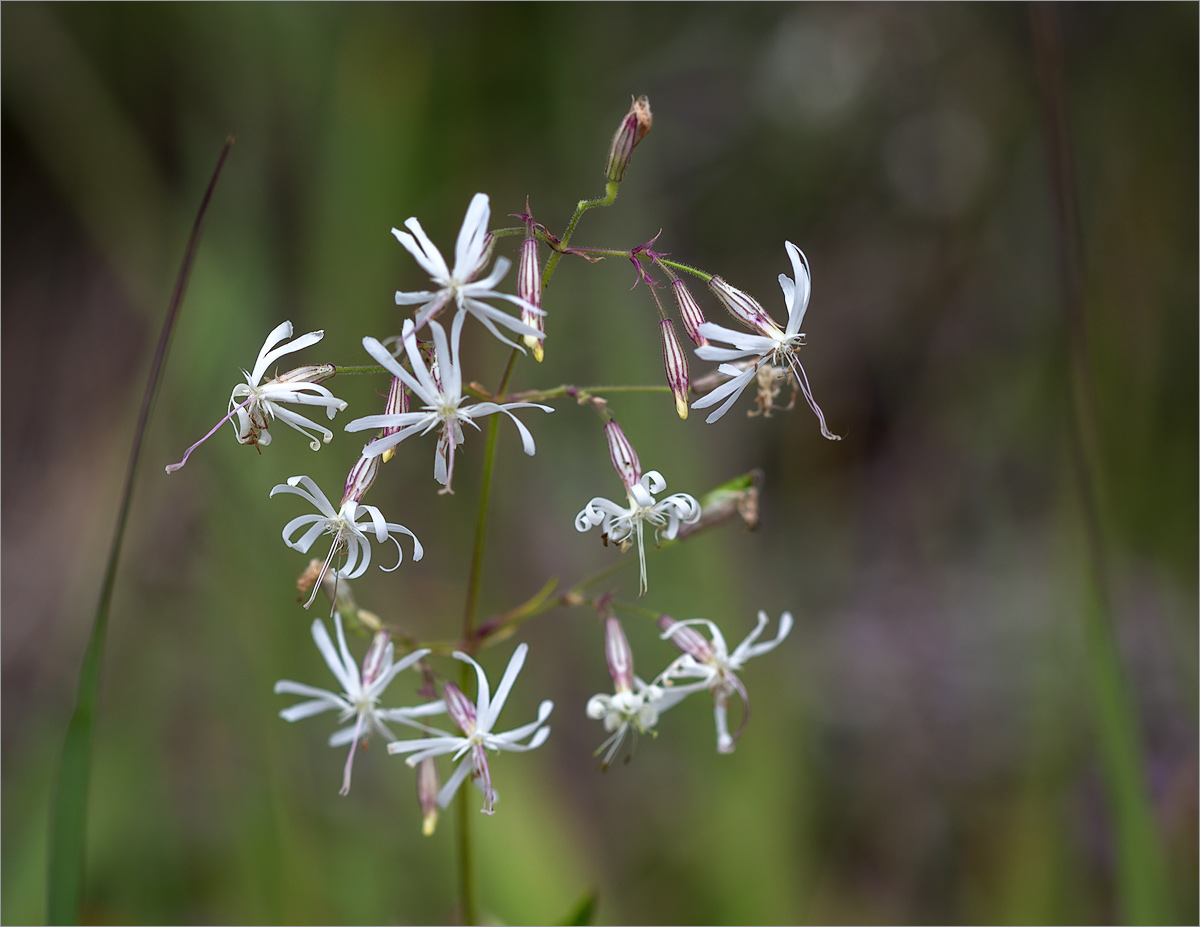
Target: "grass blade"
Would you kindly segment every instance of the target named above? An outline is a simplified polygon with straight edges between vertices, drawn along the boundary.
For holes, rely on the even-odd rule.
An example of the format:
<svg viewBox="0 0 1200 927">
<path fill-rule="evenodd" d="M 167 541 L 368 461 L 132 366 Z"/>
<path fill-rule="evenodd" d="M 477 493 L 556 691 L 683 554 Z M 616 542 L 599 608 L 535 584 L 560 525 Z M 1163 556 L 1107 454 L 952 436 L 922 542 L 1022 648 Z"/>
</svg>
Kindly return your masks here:
<svg viewBox="0 0 1200 927">
<path fill-rule="evenodd" d="M 1072 468 L 1082 512 L 1089 576 L 1083 606 L 1083 622 L 1088 670 L 1095 702 L 1096 734 L 1116 847 L 1118 918 L 1128 924 L 1172 923 L 1163 851 L 1146 780 L 1142 739 L 1132 685 L 1121 660 L 1108 588 L 1109 562 L 1101 504 L 1100 454 L 1097 448 L 1097 417 L 1089 354 L 1079 210 L 1069 136 L 1062 43 L 1056 5 L 1036 2 L 1029 7 L 1041 97 L 1050 189 L 1054 200 L 1059 272 L 1065 312 L 1071 399 L 1070 447 Z"/>
<path fill-rule="evenodd" d="M 234 139 L 231 135 L 226 141 L 199 208 L 186 247 L 181 267 L 157 344 L 134 433 L 120 504 L 97 608 L 79 676 L 75 706 L 68 727 L 52 798 L 47 907 L 47 921 L 51 924 L 72 924 L 78 922 L 84 877 L 86 826 L 92 735 L 99 679 L 112 597 L 141 450 L 155 394 L 159 384 L 169 342 L 183 299 L 198 247 L 203 221 Z"/>
</svg>

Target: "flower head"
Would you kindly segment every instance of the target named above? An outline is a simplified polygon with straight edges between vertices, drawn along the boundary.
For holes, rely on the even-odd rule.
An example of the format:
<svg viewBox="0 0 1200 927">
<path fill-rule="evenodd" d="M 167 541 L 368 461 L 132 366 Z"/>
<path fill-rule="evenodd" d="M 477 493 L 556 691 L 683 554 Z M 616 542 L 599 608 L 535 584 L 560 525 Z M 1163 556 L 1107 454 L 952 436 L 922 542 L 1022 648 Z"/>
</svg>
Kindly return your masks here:
<svg viewBox="0 0 1200 927">
<path fill-rule="evenodd" d="M 284 321 L 269 334 L 260 351 L 252 372 L 243 371 L 246 380 L 233 388 L 227 414 L 204 437 L 188 448 L 181 460 L 166 467 L 168 473 L 182 468 L 194 450 L 217 431 L 227 421 L 233 420 L 238 443 L 265 447 L 272 441 L 268 426 L 276 417 L 306 436 L 314 452 L 322 446 L 318 436 L 327 443 L 332 439 L 332 432 L 295 412 L 283 407 L 281 403 L 323 406 L 331 421 L 337 412 L 345 409 L 347 404 L 319 383 L 335 375 L 334 365 L 313 365 L 296 368 L 261 383 L 268 368 L 283 355 L 296 352 L 323 339 L 324 331 L 309 332 L 284 345 L 276 347 L 281 340 L 291 337 L 293 329 L 290 321 Z"/>
<path fill-rule="evenodd" d="M 614 695 L 598 694 L 588 700 L 586 711 L 589 718 L 603 721 L 605 729 L 611 734 L 596 751 L 597 755 L 603 752 L 602 768 L 608 767 L 630 730 L 640 735 L 652 731 L 660 714 L 679 702 L 690 692 L 685 687 L 665 688 L 655 684 L 647 684 L 633 673 L 633 660 L 631 648 L 617 618 L 611 615 L 606 618 L 605 627 L 606 656 L 610 673 L 614 683 Z"/>
<path fill-rule="evenodd" d="M 665 688 L 675 688 L 681 698 L 692 692 L 707 689 L 713 693 L 718 752 L 730 754 L 749 717 L 749 697 L 737 674 L 748 660 L 773 650 L 788 636 L 793 625 L 792 615 L 786 611 L 780 617 L 778 633 L 773 640 L 757 643 L 758 639 L 769 621 L 765 612 L 759 611 L 756 628 L 730 653 L 722 633 L 713 622 L 703 619 L 679 622 L 666 615 L 660 616 L 659 623 L 663 639 L 669 640 L 684 653 L 665 669 L 657 681 Z M 728 696 L 736 692 L 744 702 L 743 718 L 738 730 L 731 735 L 728 728 L 727 715 Z M 697 624 L 708 628 L 711 640 L 707 640 L 693 628 Z M 674 686 L 680 680 L 691 680 L 682 685 Z"/>
<path fill-rule="evenodd" d="M 602 497 L 595 497 L 576 515 L 575 524 L 578 531 L 584 532 L 601 525 L 603 541 L 618 544 L 623 552 L 636 541 L 638 548 L 640 572 L 640 595 L 647 591 L 644 538 L 644 525 L 649 523 L 668 540 L 675 538 L 681 523 L 691 524 L 700 518 L 702 508 L 693 496 L 678 492 L 658 502 L 654 496 L 665 489 L 665 480 L 657 470 L 642 474 L 636 453 L 616 422 L 609 422 L 606 426 L 613 463 L 626 488 L 628 502 L 626 507 Z"/>
<path fill-rule="evenodd" d="M 484 670 L 467 653 L 455 652 L 453 657 L 474 667 L 477 677 L 477 697 L 473 704 L 453 682 L 443 686 L 443 700 L 447 712 L 461 731 L 461 737 L 419 724 L 415 725 L 434 736 L 388 743 L 388 752 L 394 754 L 408 753 L 407 764 L 414 768 L 426 759 L 452 753 L 454 760 L 462 760 L 438 794 L 437 803 L 444 809 L 468 775 L 478 776 L 478 784 L 484 795 L 483 813 L 493 814 L 496 797 L 492 784 L 485 750 L 525 752 L 542 746 L 551 731 L 545 722 L 554 707 L 550 700 L 541 701 L 536 720 L 507 732 L 494 733 L 493 728 L 526 657 L 529 646 L 523 643 L 515 649 L 493 698 Z"/>
<path fill-rule="evenodd" d="M 455 450 L 464 440 L 463 423 L 478 429 L 475 419 L 501 411 L 514 422 L 521 436 L 525 454 L 532 456 L 535 452 L 535 443 L 527 427 L 510 412 L 517 408 L 536 408 L 549 412 L 554 410 L 548 406 L 524 402 L 500 404 L 489 402 L 463 404 L 461 369 L 459 363 L 459 342 L 464 316 L 459 313 L 452 323 L 449 346 L 443 329 L 438 322 L 429 322 L 435 345 L 435 361 L 433 367 L 427 367 L 413 333 L 416 325 L 410 320 L 405 320 L 402 338 L 412 369 L 412 374 L 403 368 L 380 342 L 370 336 L 363 339 L 364 348 L 396 378 L 400 379 L 424 405 L 421 410 L 394 414 L 376 414 L 357 419 L 345 425 L 350 432 L 383 428 L 391 431 L 366 445 L 363 452 L 368 457 L 381 455 L 411 435 L 427 433 L 436 428 L 441 429 L 435 456 L 434 477 L 444 487 L 443 492 L 451 492 Z"/>
<path fill-rule="evenodd" d="M 757 333 L 751 334 L 732 330 L 710 322 L 699 325 L 697 333 L 710 341 L 726 343 L 729 347 L 703 345 L 696 349 L 697 355 L 704 360 L 722 361 L 719 370 L 731 378 L 691 405 L 696 409 L 722 404 L 705 420 L 710 423 L 722 417 L 749 383 L 768 365 L 772 368 L 770 376 L 758 379 L 773 391 L 766 399 L 766 409 L 760 401 L 760 411 L 768 411 L 779 388 L 773 384 L 778 375 L 791 376 L 819 421 L 822 435 L 831 440 L 841 440 L 828 430 L 823 413 L 813 397 L 807 377 L 798 355 L 806 337 L 800 330 L 811 294 L 811 278 L 806 257 L 793 243 L 784 242 L 792 263 L 795 281 L 780 273 L 779 279 L 788 312 L 788 322 L 782 329 L 752 297 L 715 277 L 709 282 L 713 292 L 732 314 Z"/>
<path fill-rule="evenodd" d="M 490 274 L 477 280 L 490 259 L 494 239 L 488 229 L 490 206 L 487 194 L 477 193 L 470 203 L 456 243 L 454 269 L 450 270 L 441 253 L 428 237 L 414 216 L 404 221 L 408 232 L 393 228 L 392 233 L 430 276 L 437 289 L 428 291 L 396 292 L 396 305 L 417 305 L 415 330 L 419 330 L 451 303 L 461 312 L 470 312 L 498 339 L 511 346 L 517 346 L 496 329 L 496 322 L 521 335 L 539 339 L 544 336 L 538 329 L 482 301 L 488 299 L 502 299 L 522 308 L 523 313 L 541 314 L 541 310 L 520 297 L 499 292 L 494 288 L 508 272 L 512 262 L 503 257 L 497 258 Z"/>
<path fill-rule="evenodd" d="M 440 701 L 410 708 L 382 709 L 379 704 L 383 692 L 396 676 L 429 653 L 427 649 L 418 650 L 405 656 L 398 662 L 394 662 L 394 647 L 387 633 L 382 631 L 376 634 L 360 668 L 351 657 L 346 641 L 340 614 L 334 612 L 337 645 L 335 649 L 323 622 L 318 619 L 313 622 L 312 635 L 318 649 L 343 690 L 338 693 L 287 680 L 277 682 L 274 688 L 275 694 L 290 694 L 308 697 L 307 701 L 297 703 L 281 711 L 279 716 L 290 722 L 332 710 L 339 711 L 339 724 L 355 719 L 353 723 L 335 732 L 329 739 L 330 746 L 351 745 L 345 766 L 340 794 L 345 795 L 350 791 L 353 761 L 358 742 L 367 740 L 372 733 L 378 733 L 390 740 L 396 736 L 387 728 L 386 721 L 410 723 L 412 718 L 439 713 L 445 710 Z"/>
<path fill-rule="evenodd" d="M 400 565 L 403 555 L 398 539 L 391 535 L 401 533 L 410 536 L 414 545 L 413 560 L 421 560 L 424 550 L 414 534 L 403 525 L 387 522 L 376 506 L 359 503 L 348 489 L 347 498 L 340 510 L 336 510 L 313 480 L 306 476 L 292 476 L 283 484 L 275 485 L 270 494 L 287 493 L 299 495 L 316 507 L 319 513 L 298 516 L 285 525 L 281 535 L 286 545 L 305 554 L 317 539 L 326 533 L 333 536 L 331 547 L 313 587 L 313 593 L 305 607 L 311 605 L 321 581 L 337 554 L 345 553 L 345 561 L 336 574 L 342 578 L 352 579 L 362 575 L 368 567 L 371 559 L 371 548 L 368 530 L 379 544 L 389 540 L 397 546 L 398 559 L 395 566 L 383 569 L 390 572 Z M 308 528 L 297 539 L 296 534 L 303 528 Z"/>
</svg>

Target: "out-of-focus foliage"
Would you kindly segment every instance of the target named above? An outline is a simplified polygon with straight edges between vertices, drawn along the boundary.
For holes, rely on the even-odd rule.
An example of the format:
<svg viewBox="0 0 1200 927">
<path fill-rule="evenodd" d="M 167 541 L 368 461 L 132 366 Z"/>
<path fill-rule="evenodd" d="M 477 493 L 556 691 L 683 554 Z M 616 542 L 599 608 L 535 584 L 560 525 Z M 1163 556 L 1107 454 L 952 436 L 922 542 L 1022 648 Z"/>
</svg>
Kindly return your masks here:
<svg viewBox="0 0 1200 927">
<path fill-rule="evenodd" d="M 1064 328 L 1027 10 L 1007 5 L 19 4 L 3 8 L 3 922 L 42 918 L 48 792 L 98 584 L 142 378 L 194 208 L 227 132 L 239 138 L 217 193 L 154 418 L 114 607 L 97 732 L 85 917 L 98 922 L 441 922 L 452 916 L 455 893 L 451 821 L 423 839 L 412 772 L 377 743 L 357 761 L 352 795 L 337 796 L 342 760 L 320 723 L 284 725 L 271 684 L 284 677 L 324 683 L 292 583 L 306 563 L 277 537 L 292 508 L 266 494 L 283 477 L 307 472 L 333 495 L 360 444 L 342 432 L 317 455 L 284 428 L 261 456 L 221 435 L 171 478 L 160 471 L 222 414 L 229 389 L 277 322 L 327 330 L 316 361 L 367 363 L 359 339 L 400 330 L 392 293 L 426 281 L 387 230 L 416 214 L 437 243 L 450 245 L 472 193 L 489 192 L 496 221 L 525 207 L 558 231 L 578 199 L 601 194 L 606 146 L 632 92 L 650 95 L 656 127 L 637 150 L 615 206 L 586 216 L 576 243 L 624 249 L 647 240 L 750 291 L 780 317 L 785 238 L 804 248 L 814 270 L 805 365 L 840 444 L 824 442 L 806 408 L 748 420 L 748 397 L 716 426 L 676 419 L 668 395 L 613 399 L 613 407 L 647 467 L 696 494 L 758 466 L 765 472 L 760 531 L 723 528 L 651 556 L 649 608 L 716 620 L 736 642 L 762 609 L 796 614 L 793 637 L 747 672 L 755 716 L 733 756 L 716 756 L 709 708 L 698 698 L 672 711 L 629 763 L 598 774 L 592 752 L 604 733 L 583 715 L 587 696 L 608 688 L 600 626 L 586 610 L 552 612 L 522 629 L 532 653 L 507 710 L 531 717 L 538 698 L 555 698 L 554 735 L 538 753 L 495 760 L 499 813 L 477 823 L 482 907 L 503 922 L 561 921 L 593 888 L 598 922 L 1088 922 L 1119 919 L 1110 818 L 1101 784 L 1082 648 L 1083 546 L 1066 447 Z M 1145 772 L 1170 865 L 1171 903 L 1178 920 L 1197 918 L 1197 11 L 1194 5 L 1070 5 L 1061 10 L 1111 568 L 1121 653 L 1137 696 Z M 539 453 L 530 460 L 503 426 L 482 609 L 486 616 L 528 598 L 554 573 L 570 582 L 616 556 L 570 524 L 584 501 L 618 491 L 595 415 L 565 403 L 532 425 Z M 358 602 L 425 637 L 453 637 L 460 619 L 483 442 L 467 443 L 453 497 L 435 497 L 430 444 L 411 441 L 386 468 L 370 499 L 422 537 L 427 559 L 356 583 Z M 625 261 L 566 262 L 547 291 L 547 361 L 519 366 L 515 387 L 661 381 L 656 312 Z M 506 357 L 488 338 L 464 339 L 471 379 L 494 385 Z M 673 656 L 650 624 L 625 623 L 643 675 Z M 377 410 L 380 382 L 335 381 L 353 416 Z M 497 671 L 512 647 L 506 642 L 484 660 Z"/>
</svg>

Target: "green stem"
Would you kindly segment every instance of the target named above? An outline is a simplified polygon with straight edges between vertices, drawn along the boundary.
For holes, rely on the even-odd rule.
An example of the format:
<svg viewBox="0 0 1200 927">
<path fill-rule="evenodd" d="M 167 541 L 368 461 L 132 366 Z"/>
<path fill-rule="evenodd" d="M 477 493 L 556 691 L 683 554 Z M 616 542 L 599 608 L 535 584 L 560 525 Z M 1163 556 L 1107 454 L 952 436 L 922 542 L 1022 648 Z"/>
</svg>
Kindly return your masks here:
<svg viewBox="0 0 1200 927">
<path fill-rule="evenodd" d="M 594 395 L 604 393 L 631 393 L 642 392 L 653 393 L 670 392 L 670 387 L 665 385 L 650 385 L 646 386 L 630 385 L 586 387 L 580 388 L 567 384 L 553 388 L 539 391 L 530 391 L 514 394 L 508 398 L 512 401 L 537 401 L 568 396 L 585 400 Z"/>
<path fill-rule="evenodd" d="M 387 369 L 380 365 L 361 365 L 347 366 L 335 365 L 335 373 L 340 376 L 353 375 L 359 375 L 383 373 L 390 373 Z"/>
<path fill-rule="evenodd" d="M 152 405 L 159 385 L 170 338 L 183 302 L 199 242 L 203 221 L 234 139 L 229 135 L 208 184 L 193 225 L 153 359 L 135 429 L 117 519 L 97 607 L 79 675 L 75 706 L 68 727 L 52 800 L 47 905 L 47 921 L 52 924 L 78 923 L 86 863 L 86 827 L 93 723 L 111 603 L 137 472 L 137 468 Z"/>
<path fill-rule="evenodd" d="M 499 421 L 497 416 L 493 416 L 489 423 L 475 534 L 464 615 L 462 636 L 464 647 L 471 651 L 474 647 L 475 629 L 483 562 L 486 545 L 486 530 Z M 474 925 L 477 921 L 473 874 L 471 827 L 472 816 L 469 801 L 470 789 L 460 789 L 457 802 L 458 813 L 457 844 L 460 879 L 460 899 L 464 925 Z M 514 349 L 511 353 L 496 395 L 503 397 L 520 351 Z M 470 680 L 469 666 L 464 664 L 460 676 L 461 686 L 465 692 Z"/>
<path fill-rule="evenodd" d="M 473 869 L 470 794 L 471 790 L 465 787 L 460 789 L 457 798 L 457 849 L 462 923 L 469 926 L 477 924 L 475 895 L 473 881 Z M 468 686 L 469 665 L 463 664 L 460 682 L 463 687 Z"/>
<path fill-rule="evenodd" d="M 618 191 L 618 182 L 609 182 L 606 186 L 606 195 L 602 198 L 579 201 L 575 211 L 561 240 L 559 246 L 549 258 L 543 274 L 542 283 L 543 290 L 547 287 L 556 266 L 562 256 L 562 250 L 568 247 L 571 236 L 584 213 L 591 208 L 610 205 L 615 201 Z"/>
<path fill-rule="evenodd" d="M 657 261 L 662 265 L 683 271 L 698 277 L 706 281 L 710 281 L 714 275 L 703 270 L 680 262 L 673 261 L 663 258 L 658 258 Z"/>
<path fill-rule="evenodd" d="M 499 421 L 498 416 L 493 416 L 489 422 L 479 503 L 463 624 L 463 639 L 469 650 L 474 634 L 483 562 L 486 544 L 486 532 L 490 494 L 494 465 Z M 517 358 L 520 352 L 515 348 L 511 353 L 495 397 L 502 401 Z"/>
</svg>

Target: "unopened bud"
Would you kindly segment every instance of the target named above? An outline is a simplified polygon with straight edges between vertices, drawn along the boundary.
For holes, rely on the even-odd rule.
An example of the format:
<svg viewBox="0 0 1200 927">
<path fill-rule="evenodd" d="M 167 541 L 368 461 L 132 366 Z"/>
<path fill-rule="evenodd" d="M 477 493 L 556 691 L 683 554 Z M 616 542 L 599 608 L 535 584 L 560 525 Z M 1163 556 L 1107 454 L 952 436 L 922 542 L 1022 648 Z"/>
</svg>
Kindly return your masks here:
<svg viewBox="0 0 1200 927">
<path fill-rule="evenodd" d="M 748 294 L 731 286 L 718 276 L 713 276 L 708 284 L 718 299 L 730 313 L 749 326 L 767 335 L 774 331 L 778 331 L 778 327 L 757 301 Z"/>
<path fill-rule="evenodd" d="M 537 240 L 531 227 L 522 245 L 519 262 L 517 286 L 517 295 L 526 302 L 536 308 L 540 308 L 541 282 L 537 254 Z M 522 322 L 535 328 L 544 334 L 544 314 L 522 308 Z M 523 341 L 533 354 L 535 360 L 540 363 L 544 357 L 543 340 L 531 335 L 524 335 Z"/>
<path fill-rule="evenodd" d="M 309 365 L 296 368 L 276 377 L 270 382 L 285 383 L 320 383 L 333 377 L 336 373 L 336 366 L 329 364 Z"/>
<path fill-rule="evenodd" d="M 652 118 L 648 96 L 642 95 L 633 101 L 631 108 L 620 124 L 611 142 L 606 167 L 606 177 L 611 182 L 621 182 L 631 160 L 633 150 L 651 128 Z"/>
<path fill-rule="evenodd" d="M 679 622 L 665 614 L 659 617 L 658 624 L 664 633 L 660 637 L 669 640 L 681 651 L 691 656 L 700 663 L 708 663 L 713 657 L 713 652 L 708 642 L 697 632 L 690 627 Z"/>
<path fill-rule="evenodd" d="M 672 281 L 672 287 L 679 309 L 681 318 L 686 332 L 691 341 L 698 347 L 708 344 L 707 339 L 698 332 L 699 326 L 707 322 L 698 304 L 682 280 L 678 278 Z"/>
<path fill-rule="evenodd" d="M 380 463 L 379 457 L 370 458 L 363 456 L 353 466 L 347 477 L 341 504 L 344 506 L 348 501 L 360 502 L 376 477 Z"/>
<path fill-rule="evenodd" d="M 374 635 L 371 645 L 363 659 L 361 674 L 361 680 L 364 688 L 369 687 L 377 678 L 385 663 L 385 658 L 391 646 L 389 632 L 381 630 Z"/>
<path fill-rule="evenodd" d="M 663 318 L 660 322 L 666 376 L 667 382 L 674 395 L 677 413 L 682 420 L 688 417 L 688 402 L 689 372 L 688 363 L 676 336 L 672 320 Z"/>
<path fill-rule="evenodd" d="M 637 454 L 620 427 L 615 421 L 609 421 L 605 426 L 605 430 L 608 441 L 611 459 L 614 467 L 627 488 L 631 487 L 640 481 L 642 474 Z"/>
<path fill-rule="evenodd" d="M 438 815 L 437 799 L 440 788 L 440 783 L 436 765 L 433 757 L 427 757 L 419 764 L 417 779 L 418 798 L 423 817 L 422 831 L 425 836 L 431 836 L 435 831 Z"/>
<path fill-rule="evenodd" d="M 614 684 L 614 691 L 618 693 L 633 691 L 633 658 L 630 646 L 618 619 L 611 614 L 605 621 L 605 651 L 608 668 Z"/>
<path fill-rule="evenodd" d="M 447 711 L 451 718 L 468 737 L 475 733 L 476 714 L 475 707 L 459 688 L 452 683 L 446 682 L 443 688 L 443 698 L 445 702 Z"/>
<path fill-rule="evenodd" d="M 409 403 L 408 392 L 400 378 L 393 376 L 385 406 L 384 414 L 403 414 L 409 412 Z M 401 426 L 385 427 L 380 435 L 381 438 L 401 431 Z M 386 463 L 395 455 L 396 449 L 394 445 L 382 454 L 382 462 Z"/>
</svg>

